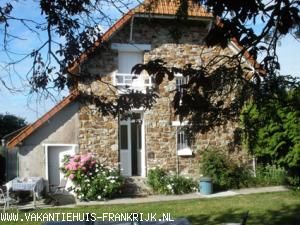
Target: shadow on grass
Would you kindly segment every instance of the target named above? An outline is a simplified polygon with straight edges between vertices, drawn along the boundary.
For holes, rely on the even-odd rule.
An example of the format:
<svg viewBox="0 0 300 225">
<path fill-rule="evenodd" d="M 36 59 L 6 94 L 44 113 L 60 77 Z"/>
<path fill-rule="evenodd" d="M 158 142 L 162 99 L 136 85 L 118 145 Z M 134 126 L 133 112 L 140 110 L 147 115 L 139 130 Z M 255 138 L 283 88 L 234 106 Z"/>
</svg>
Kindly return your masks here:
<svg viewBox="0 0 300 225">
<path fill-rule="evenodd" d="M 266 213 L 261 213 L 258 211 L 252 213 L 249 209 L 249 216 L 246 224 L 249 225 L 300 225 L 300 204 L 293 206 L 284 206 L 277 210 L 267 210 Z M 241 222 L 243 216 L 247 209 L 241 209 L 237 208 L 228 210 L 219 213 L 220 209 L 216 209 L 216 215 L 207 215 L 199 213 L 199 215 L 188 216 L 187 219 L 194 225 L 213 225 L 225 223 L 236 223 Z"/>
</svg>

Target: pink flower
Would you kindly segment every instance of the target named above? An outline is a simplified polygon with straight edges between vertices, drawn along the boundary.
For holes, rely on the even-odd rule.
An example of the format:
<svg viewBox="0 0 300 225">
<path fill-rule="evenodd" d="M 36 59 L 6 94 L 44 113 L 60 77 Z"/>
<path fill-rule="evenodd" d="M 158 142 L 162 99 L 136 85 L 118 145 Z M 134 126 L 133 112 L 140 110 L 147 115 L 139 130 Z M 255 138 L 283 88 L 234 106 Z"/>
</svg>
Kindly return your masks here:
<svg viewBox="0 0 300 225">
<path fill-rule="evenodd" d="M 81 157 L 81 161 L 82 163 L 86 163 L 91 160 L 91 155 L 87 154 L 89 155 L 85 155 Z"/>
<path fill-rule="evenodd" d="M 75 175 L 74 174 L 70 174 L 69 177 L 72 181 L 75 177 Z"/>
<path fill-rule="evenodd" d="M 70 161 L 69 164 L 66 165 L 66 169 L 71 170 L 77 170 L 79 165 L 77 165 L 79 164 L 73 161 Z"/>
<path fill-rule="evenodd" d="M 81 156 L 80 155 L 76 155 L 73 157 L 74 161 L 80 161 Z"/>
</svg>

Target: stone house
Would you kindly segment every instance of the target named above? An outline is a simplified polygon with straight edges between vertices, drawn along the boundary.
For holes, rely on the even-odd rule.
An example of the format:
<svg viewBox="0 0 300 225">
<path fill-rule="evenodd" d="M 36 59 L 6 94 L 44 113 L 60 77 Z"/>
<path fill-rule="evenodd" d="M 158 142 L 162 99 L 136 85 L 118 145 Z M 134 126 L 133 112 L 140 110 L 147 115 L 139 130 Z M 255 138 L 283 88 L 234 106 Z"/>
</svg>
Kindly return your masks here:
<svg viewBox="0 0 300 225">
<path fill-rule="evenodd" d="M 198 5 L 193 5 L 188 13 L 188 20 L 184 26 L 180 26 L 181 36 L 175 36 L 173 30 L 178 27 L 176 19 L 177 1 L 158 0 L 150 10 L 144 5 L 140 5 L 127 13 L 102 35 L 106 45 L 99 50 L 97 41 L 92 49 L 93 54 L 79 56 L 79 62 L 69 69 L 74 73 L 89 74 L 88 79 L 80 79 L 75 89 L 71 91 L 69 96 L 65 98 L 52 109 L 34 123 L 30 125 L 7 143 L 8 148 L 18 148 L 18 176 L 41 176 L 51 184 L 58 184 L 62 176 L 59 169 L 62 157 L 66 154 L 87 151 L 96 152 L 105 163 L 114 166 L 119 166 L 122 175 L 146 177 L 150 168 L 159 167 L 182 174 L 199 177 L 199 160 L 201 153 L 209 146 L 226 146 L 232 142 L 237 124 L 229 122 L 226 126 L 220 126 L 206 133 L 197 134 L 194 142 L 190 145 L 183 128 L 184 124 L 175 117 L 171 104 L 172 92 L 179 85 L 186 81 L 179 73 L 172 82 L 164 81 L 158 88 L 159 99 L 150 110 L 134 109 L 129 113 L 133 116 L 126 119 L 101 114 L 93 104 L 81 104 L 79 93 L 83 93 L 104 96 L 108 99 L 114 99 L 116 95 L 122 95 L 128 89 L 137 89 L 144 92 L 154 84 L 151 78 L 146 73 L 133 79 L 131 72 L 132 67 L 137 64 L 160 58 L 167 62 L 167 66 L 182 67 L 189 63 L 195 66 L 200 65 L 210 58 L 217 54 L 231 54 L 238 51 L 238 47 L 233 43 L 226 49 L 204 47 L 203 40 L 213 21 L 213 16 Z"/>
</svg>

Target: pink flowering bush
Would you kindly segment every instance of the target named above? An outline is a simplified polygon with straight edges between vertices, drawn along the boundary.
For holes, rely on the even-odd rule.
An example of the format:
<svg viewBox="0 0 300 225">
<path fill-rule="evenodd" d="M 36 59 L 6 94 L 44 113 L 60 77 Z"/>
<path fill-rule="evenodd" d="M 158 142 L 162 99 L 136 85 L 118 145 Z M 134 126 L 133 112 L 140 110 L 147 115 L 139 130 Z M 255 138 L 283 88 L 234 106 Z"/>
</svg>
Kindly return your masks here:
<svg viewBox="0 0 300 225">
<path fill-rule="evenodd" d="M 110 168 L 101 164 L 97 158 L 91 153 L 84 154 L 77 154 L 73 156 L 67 156 L 64 158 L 63 165 L 65 165 L 61 168 L 67 178 L 68 177 L 73 183 L 72 190 L 76 193 L 77 197 L 82 200 L 100 200 L 113 197 L 119 192 L 123 182 L 118 170 Z"/>
</svg>

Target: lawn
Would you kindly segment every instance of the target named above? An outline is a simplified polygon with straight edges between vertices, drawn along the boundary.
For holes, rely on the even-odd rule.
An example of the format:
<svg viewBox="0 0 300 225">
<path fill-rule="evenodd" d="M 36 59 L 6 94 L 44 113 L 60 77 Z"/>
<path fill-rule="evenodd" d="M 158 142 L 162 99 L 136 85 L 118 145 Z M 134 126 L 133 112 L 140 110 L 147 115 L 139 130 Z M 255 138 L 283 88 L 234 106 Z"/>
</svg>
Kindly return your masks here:
<svg viewBox="0 0 300 225">
<path fill-rule="evenodd" d="M 249 210 L 249 217 L 247 225 L 253 224 L 262 225 L 300 225 L 300 192 L 288 191 L 290 192 L 283 192 L 260 194 L 256 194 L 222 198 L 206 199 L 179 201 L 175 201 L 155 203 L 139 204 L 117 205 L 108 205 L 81 207 L 69 208 L 55 208 L 31 211 L 26 212 L 28 217 L 28 213 L 64 213 L 77 212 L 82 213 L 86 212 L 95 213 L 99 216 L 103 213 L 114 213 L 137 212 L 144 213 L 144 215 L 148 213 L 157 213 L 156 218 L 160 218 L 163 213 L 170 213 L 172 218 L 185 217 L 194 225 L 200 225 L 219 224 L 223 222 L 238 222 L 245 211 Z M 24 221 L 17 224 L 41 224 L 41 222 L 26 222 L 25 212 L 19 212 L 19 222 L 22 218 Z M 13 224 L 13 222 L 5 222 L 1 221 L 0 224 Z"/>
</svg>

